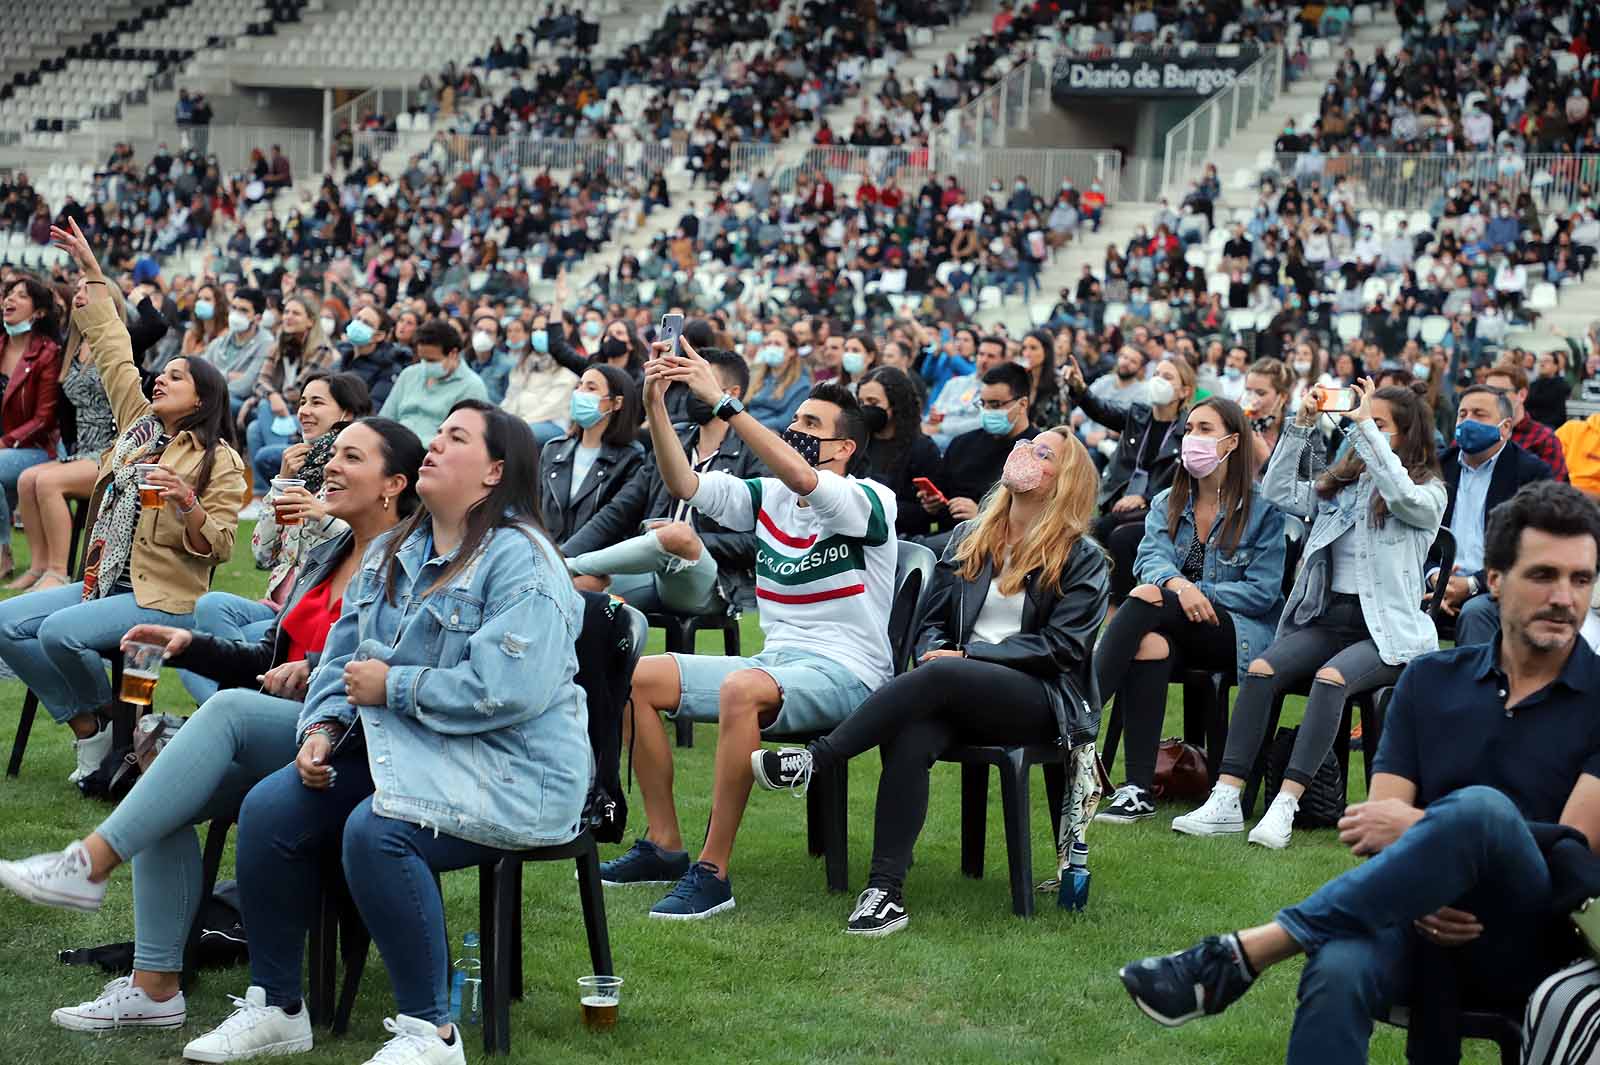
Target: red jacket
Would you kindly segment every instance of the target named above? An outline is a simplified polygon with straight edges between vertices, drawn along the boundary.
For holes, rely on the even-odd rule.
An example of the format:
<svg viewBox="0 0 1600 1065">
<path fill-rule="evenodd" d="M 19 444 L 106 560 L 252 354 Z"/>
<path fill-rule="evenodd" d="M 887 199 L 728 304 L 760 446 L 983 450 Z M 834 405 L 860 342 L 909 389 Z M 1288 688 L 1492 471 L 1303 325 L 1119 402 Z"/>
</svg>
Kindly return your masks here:
<svg viewBox="0 0 1600 1065">
<path fill-rule="evenodd" d="M 0 446 L 42 449 L 53 454 L 59 437 L 56 414 L 59 390 L 60 348 L 56 341 L 35 333 L 11 374 L 0 403 L 0 424 L 5 428 L 0 437 Z"/>
</svg>

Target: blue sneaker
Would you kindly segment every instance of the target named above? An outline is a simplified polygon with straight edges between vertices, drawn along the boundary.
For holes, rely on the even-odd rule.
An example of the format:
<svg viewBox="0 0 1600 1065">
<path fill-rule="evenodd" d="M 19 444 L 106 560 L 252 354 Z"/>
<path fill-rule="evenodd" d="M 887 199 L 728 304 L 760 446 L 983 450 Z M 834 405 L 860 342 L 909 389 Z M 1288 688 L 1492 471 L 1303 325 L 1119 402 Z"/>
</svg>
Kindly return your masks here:
<svg viewBox="0 0 1600 1065">
<path fill-rule="evenodd" d="M 607 886 L 622 886 L 640 884 L 675 884 L 689 869 L 688 852 L 667 852 L 646 838 L 638 838 L 624 855 L 600 864 L 602 883 Z"/>
<path fill-rule="evenodd" d="M 1119 975 L 1127 991 L 1141 1010 L 1154 1020 L 1167 1027 L 1176 1027 L 1200 1017 L 1220 1013 L 1249 990 L 1255 980 L 1236 935 L 1210 936 L 1189 950 L 1167 956 L 1146 958 L 1123 967 Z"/>
<path fill-rule="evenodd" d="M 673 920 L 697 920 L 710 917 L 720 912 L 733 909 L 736 904 L 731 889 L 731 881 L 718 876 L 716 867 L 707 862 L 696 862 L 679 880 L 673 890 L 651 909 L 649 917 Z"/>
</svg>

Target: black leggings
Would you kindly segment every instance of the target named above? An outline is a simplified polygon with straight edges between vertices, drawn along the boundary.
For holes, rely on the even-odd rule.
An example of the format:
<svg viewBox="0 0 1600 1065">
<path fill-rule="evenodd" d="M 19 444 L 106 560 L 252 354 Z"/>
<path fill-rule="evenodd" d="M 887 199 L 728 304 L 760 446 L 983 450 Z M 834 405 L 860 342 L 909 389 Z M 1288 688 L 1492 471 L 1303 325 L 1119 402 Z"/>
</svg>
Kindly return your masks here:
<svg viewBox="0 0 1600 1065">
<path fill-rule="evenodd" d="M 922 665 L 882 686 L 829 735 L 810 744 L 816 771 L 829 769 L 878 745 L 883 764 L 876 804 L 874 848 L 868 887 L 901 890 L 914 847 L 926 818 L 931 767 L 942 753 L 954 744 L 1019 745 L 1052 742 L 1058 735 L 1057 721 L 1043 682 L 1016 669 L 994 663 L 943 656 Z"/>
<path fill-rule="evenodd" d="M 1160 606 L 1130 594 L 1100 639 L 1095 655 L 1096 676 L 1102 697 L 1114 692 L 1124 728 L 1125 782 L 1152 789 L 1156 757 L 1165 718 L 1167 691 L 1174 669 L 1181 667 L 1228 673 L 1236 667 L 1235 632 L 1230 613 L 1213 603 L 1218 625 L 1185 617 L 1177 593 L 1163 589 Z M 1154 632 L 1167 639 L 1170 653 L 1165 659 L 1138 661 L 1134 658 L 1143 637 Z"/>
<path fill-rule="evenodd" d="M 1112 562 L 1110 587 L 1112 604 L 1120 607 L 1135 585 L 1134 566 L 1139 545 L 1143 536 L 1147 510 L 1142 508 L 1133 511 L 1118 513 L 1107 513 L 1096 520 L 1094 528 L 1095 537 L 1110 555 Z"/>
</svg>

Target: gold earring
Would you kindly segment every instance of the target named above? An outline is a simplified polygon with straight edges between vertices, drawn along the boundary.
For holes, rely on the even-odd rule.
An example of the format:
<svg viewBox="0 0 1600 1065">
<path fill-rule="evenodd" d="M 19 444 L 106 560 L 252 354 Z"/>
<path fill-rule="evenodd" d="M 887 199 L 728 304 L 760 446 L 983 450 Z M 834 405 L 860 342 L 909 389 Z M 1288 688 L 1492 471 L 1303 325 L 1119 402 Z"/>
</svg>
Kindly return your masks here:
<svg viewBox="0 0 1600 1065">
<path fill-rule="evenodd" d="M 388 496 L 383 496 L 381 500 L 382 504 L 382 507 L 386 512 L 389 508 L 390 501 Z"/>
</svg>

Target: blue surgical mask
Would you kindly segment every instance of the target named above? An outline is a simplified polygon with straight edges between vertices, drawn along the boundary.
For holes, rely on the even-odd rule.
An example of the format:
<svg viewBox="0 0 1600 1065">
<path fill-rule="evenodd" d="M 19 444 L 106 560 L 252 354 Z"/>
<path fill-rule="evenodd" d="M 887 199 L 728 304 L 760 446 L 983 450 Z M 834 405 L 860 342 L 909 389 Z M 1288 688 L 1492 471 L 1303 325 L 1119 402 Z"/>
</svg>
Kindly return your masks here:
<svg viewBox="0 0 1600 1065">
<path fill-rule="evenodd" d="M 763 364 L 769 367 L 778 367 L 784 362 L 784 352 L 782 348 L 774 345 L 770 345 L 759 349 L 758 358 Z"/>
<path fill-rule="evenodd" d="M 371 342 L 374 336 L 374 329 L 367 323 L 359 319 L 354 319 L 347 324 L 345 331 L 345 337 L 355 346 L 363 346 Z"/>
<path fill-rule="evenodd" d="M 1412 370 L 1414 375 L 1418 380 L 1427 381 L 1431 375 L 1432 369 L 1431 364 L 1424 362 L 1417 362 L 1413 364 Z"/>
<path fill-rule="evenodd" d="M 521 339 L 507 339 L 507 346 L 509 350 L 519 352 L 528 346 L 528 341 L 525 337 Z"/>
<path fill-rule="evenodd" d="M 272 418 L 271 425 L 271 430 L 276 436 L 292 437 L 300 426 L 297 420 L 293 415 L 277 415 Z"/>
<path fill-rule="evenodd" d="M 1477 454 L 1494 446 L 1502 440 L 1498 425 L 1488 424 L 1472 420 L 1463 420 L 1456 425 L 1455 439 L 1462 451 L 1468 454 Z"/>
<path fill-rule="evenodd" d="M 867 362 L 863 354 L 846 351 L 842 356 L 841 365 L 844 372 L 853 376 L 863 372 Z"/>
<path fill-rule="evenodd" d="M 1008 409 L 996 410 L 984 409 L 980 416 L 980 425 L 983 430 L 998 437 L 1009 436 L 1013 428 Z"/>
<path fill-rule="evenodd" d="M 198 300 L 194 305 L 194 314 L 197 319 L 203 321 L 209 321 L 213 316 L 215 312 L 215 307 L 213 302 L 208 300 Z"/>
<path fill-rule="evenodd" d="M 1237 367 L 1226 367 L 1224 370 L 1224 377 L 1229 380 L 1239 380 L 1243 375 L 1243 371 Z"/>
<path fill-rule="evenodd" d="M 602 323 L 597 320 L 590 320 L 584 323 L 583 330 L 584 334 L 591 338 L 598 337 L 602 331 Z"/>
<path fill-rule="evenodd" d="M 12 337 L 24 335 L 31 332 L 33 323 L 31 319 L 26 319 L 17 323 L 4 323 L 5 332 Z"/>
<path fill-rule="evenodd" d="M 543 354 L 549 352 L 549 339 L 547 330 L 536 330 L 530 334 L 530 340 L 532 348 L 535 352 Z"/>
<path fill-rule="evenodd" d="M 599 406 L 600 397 L 593 393 L 578 391 L 572 394 L 570 402 L 570 412 L 572 420 L 582 428 L 586 429 L 598 423 L 604 415 Z"/>
<path fill-rule="evenodd" d="M 758 330 L 751 330 L 747 335 L 747 344 L 754 346 L 760 345 L 765 336 Z"/>
<path fill-rule="evenodd" d="M 445 368 L 443 362 L 425 361 L 421 363 L 422 369 L 422 376 L 426 379 L 438 380 L 445 376 Z"/>
</svg>

